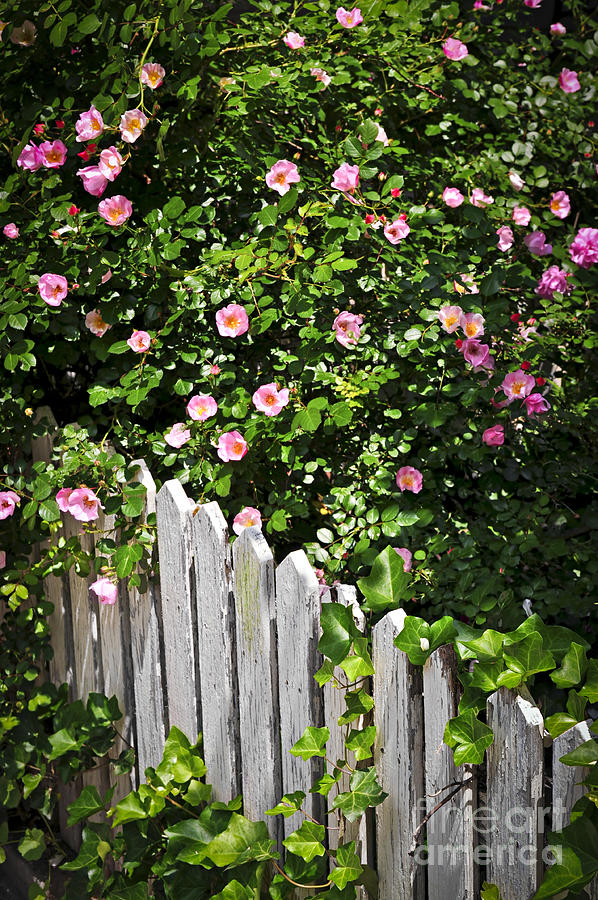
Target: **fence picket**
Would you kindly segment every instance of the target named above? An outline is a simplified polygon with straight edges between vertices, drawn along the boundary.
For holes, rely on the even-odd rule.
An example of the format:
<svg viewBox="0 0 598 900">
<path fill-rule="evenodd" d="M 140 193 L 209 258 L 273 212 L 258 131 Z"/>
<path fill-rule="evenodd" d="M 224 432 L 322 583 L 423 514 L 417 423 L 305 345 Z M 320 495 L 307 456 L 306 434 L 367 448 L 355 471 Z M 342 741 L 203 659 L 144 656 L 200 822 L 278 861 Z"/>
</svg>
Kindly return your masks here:
<svg viewBox="0 0 598 900">
<path fill-rule="evenodd" d="M 487 801 L 490 818 L 488 830 L 488 880 L 498 885 L 503 900 L 530 900 L 541 882 L 543 838 L 543 718 L 538 708 L 526 697 L 502 687 L 489 697 L 487 703 L 488 724 L 494 732 L 494 741 L 487 753 Z"/>
<path fill-rule="evenodd" d="M 473 900 L 477 895 L 477 868 L 473 862 L 474 836 L 473 819 L 475 804 L 475 783 L 458 792 L 451 800 L 432 815 L 426 826 L 428 857 L 427 873 L 428 881 L 428 900 L 445 900 L 448 896 L 454 900 Z M 429 658 L 423 669 L 425 760 L 425 783 L 428 813 L 446 796 L 451 787 L 473 777 L 473 767 L 458 767 L 454 765 L 452 752 L 442 739 L 447 720 L 457 715 L 461 690 L 457 675 L 457 661 L 453 646 L 447 645 L 437 649 Z"/>
<path fill-rule="evenodd" d="M 243 770 L 242 787 L 245 814 L 250 818 L 261 819 L 265 811 L 277 804 L 282 794 L 281 752 L 280 745 L 276 638 L 274 566 L 272 554 L 260 530 L 255 525 L 247 528 L 233 546 L 237 659 L 239 690 L 241 750 Z M 269 818 L 268 829 L 282 851 L 283 832 L 279 816 Z"/>
<path fill-rule="evenodd" d="M 231 552 L 226 521 L 217 503 L 211 502 L 199 506 L 193 517 L 194 574 L 196 594 L 202 721 L 204 755 L 215 800 L 227 802 L 241 791 L 241 771 L 239 725 L 239 704 L 235 642 L 235 622 Z"/>
<path fill-rule="evenodd" d="M 377 729 L 374 758 L 380 783 L 389 796 L 376 810 L 377 860 L 380 899 L 423 900 L 425 893 L 425 868 L 418 862 L 417 849 L 411 854 L 414 833 L 425 813 L 423 762 L 423 709 L 421 669 L 411 664 L 405 654 L 392 644 L 404 626 L 405 611 L 397 610 L 387 614 L 373 629 L 372 652 L 374 671 L 374 723 Z"/>
<path fill-rule="evenodd" d="M 552 830 L 559 831 L 569 823 L 572 809 L 575 803 L 585 792 L 584 786 L 579 783 L 587 776 L 587 770 L 576 767 L 568 766 L 560 762 L 561 757 L 577 748 L 581 744 L 591 739 L 592 736 L 586 723 L 580 722 L 553 740 L 552 749 Z"/>
<path fill-rule="evenodd" d="M 176 726 L 194 743 L 201 728 L 199 704 L 200 691 L 197 682 L 197 663 L 195 642 L 196 630 L 192 584 L 193 563 L 190 538 L 191 516 L 195 505 L 187 496 L 180 482 L 173 480 L 166 482 L 157 494 L 158 545 L 160 562 L 162 625 L 165 638 L 165 675 L 167 698 L 167 712 L 169 727 Z"/>
</svg>

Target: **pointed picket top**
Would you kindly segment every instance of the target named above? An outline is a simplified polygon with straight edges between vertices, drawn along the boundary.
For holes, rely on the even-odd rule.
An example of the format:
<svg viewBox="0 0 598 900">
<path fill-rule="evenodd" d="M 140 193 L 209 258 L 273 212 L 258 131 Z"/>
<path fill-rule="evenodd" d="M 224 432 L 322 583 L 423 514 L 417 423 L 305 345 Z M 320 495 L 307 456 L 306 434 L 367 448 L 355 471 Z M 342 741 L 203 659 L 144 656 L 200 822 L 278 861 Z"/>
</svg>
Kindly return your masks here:
<svg viewBox="0 0 598 900">
<path fill-rule="evenodd" d="M 235 646 L 235 616 L 232 586 L 232 557 L 226 521 L 216 501 L 197 506 L 192 517 L 192 539 L 198 637 L 204 756 L 213 790 L 214 799 L 227 803 L 241 791 L 241 768 L 239 726 L 239 695 Z"/>
<path fill-rule="evenodd" d="M 585 788 L 581 783 L 587 775 L 588 770 L 575 766 L 568 766 L 560 761 L 561 757 L 572 751 L 593 737 L 585 721 L 577 724 L 553 740 L 552 751 L 552 831 L 559 831 L 570 822 L 571 812 L 574 805 L 585 792 Z"/>
<path fill-rule="evenodd" d="M 160 573 L 162 620 L 165 656 L 168 727 L 177 726 L 194 744 L 201 728 L 196 642 L 196 629 L 194 592 L 191 577 L 193 562 L 190 540 L 193 512 L 195 505 L 187 496 L 179 480 L 170 480 L 165 483 L 157 494 L 158 549 L 160 561 Z"/>
</svg>

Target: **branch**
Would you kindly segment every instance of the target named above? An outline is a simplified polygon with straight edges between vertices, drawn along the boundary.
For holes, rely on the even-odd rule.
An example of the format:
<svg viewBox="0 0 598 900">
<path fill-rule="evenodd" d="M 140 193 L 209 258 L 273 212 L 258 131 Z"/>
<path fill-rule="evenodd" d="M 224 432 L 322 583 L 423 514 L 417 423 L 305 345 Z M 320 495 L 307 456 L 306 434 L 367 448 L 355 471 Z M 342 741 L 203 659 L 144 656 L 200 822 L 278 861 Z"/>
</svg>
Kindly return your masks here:
<svg viewBox="0 0 598 900">
<path fill-rule="evenodd" d="M 462 789 L 469 785 L 474 780 L 474 776 L 473 776 L 457 784 L 450 793 L 429 812 L 427 814 L 420 823 L 413 835 L 412 843 L 409 852 L 410 857 L 414 855 L 417 845 L 417 839 L 422 829 L 433 815 L 446 804 Z"/>
</svg>

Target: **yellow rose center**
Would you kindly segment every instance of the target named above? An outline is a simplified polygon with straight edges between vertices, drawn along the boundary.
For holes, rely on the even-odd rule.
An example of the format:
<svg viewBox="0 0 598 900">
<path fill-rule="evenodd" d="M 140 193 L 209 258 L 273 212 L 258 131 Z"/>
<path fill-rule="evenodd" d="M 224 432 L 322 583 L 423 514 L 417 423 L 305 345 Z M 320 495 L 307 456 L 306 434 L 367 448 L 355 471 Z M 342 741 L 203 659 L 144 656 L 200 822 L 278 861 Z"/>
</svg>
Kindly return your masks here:
<svg viewBox="0 0 598 900">
<path fill-rule="evenodd" d="M 238 441 L 233 444 L 232 450 L 233 449 L 234 454 L 240 454 L 242 453 L 244 448 L 242 443 Z"/>
<path fill-rule="evenodd" d="M 512 389 L 512 393 L 518 395 L 520 394 L 523 388 L 523 383 L 519 381 L 513 384 Z"/>
<path fill-rule="evenodd" d="M 274 182 L 275 180 L 275 183 L 283 185 L 286 181 L 286 176 L 284 172 L 279 172 L 275 177 Z"/>
<path fill-rule="evenodd" d="M 477 327 L 478 326 L 473 323 L 467 323 L 465 330 L 468 337 L 473 337 L 477 332 Z"/>
</svg>

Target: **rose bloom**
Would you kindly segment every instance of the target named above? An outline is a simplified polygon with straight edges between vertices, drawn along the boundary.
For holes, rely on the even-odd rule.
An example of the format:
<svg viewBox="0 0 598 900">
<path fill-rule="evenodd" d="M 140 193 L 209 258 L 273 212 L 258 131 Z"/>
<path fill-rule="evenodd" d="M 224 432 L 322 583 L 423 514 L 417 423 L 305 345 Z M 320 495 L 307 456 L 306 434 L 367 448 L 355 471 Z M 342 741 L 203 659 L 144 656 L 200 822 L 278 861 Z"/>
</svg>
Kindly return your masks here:
<svg viewBox="0 0 598 900">
<path fill-rule="evenodd" d="M 85 319 L 85 325 L 95 336 L 102 337 L 112 326 L 108 324 L 104 321 L 100 312 L 97 308 L 87 313 Z"/>
<path fill-rule="evenodd" d="M 186 407 L 187 415 L 192 419 L 196 421 L 204 421 L 217 414 L 218 405 L 214 398 L 210 395 L 199 394 L 191 397 Z"/>
<path fill-rule="evenodd" d="M 551 34 L 555 34 L 561 36 L 565 34 L 567 29 L 563 24 L 559 23 L 555 23 L 550 26 L 550 30 Z"/>
<path fill-rule="evenodd" d="M 331 78 L 326 71 L 318 67 L 310 68 L 310 74 L 316 78 L 316 80 L 322 82 L 326 88 L 330 84 Z"/>
<path fill-rule="evenodd" d="M 452 38 L 448 38 L 442 46 L 443 54 L 449 59 L 455 61 L 459 61 L 468 56 L 468 49 L 466 45 L 458 39 Z"/>
<path fill-rule="evenodd" d="M 509 180 L 512 186 L 515 190 L 520 191 L 524 187 L 525 183 L 517 173 L 513 172 L 508 173 Z"/>
<path fill-rule="evenodd" d="M 260 511 L 252 507 L 244 507 L 235 517 L 233 521 L 233 531 L 239 536 L 247 527 L 256 526 L 261 528 L 262 522 Z"/>
<path fill-rule="evenodd" d="M 450 334 L 454 333 L 459 326 L 463 311 L 460 306 L 452 305 L 448 305 L 441 308 L 438 313 L 438 318 L 441 323 L 443 329 Z"/>
<path fill-rule="evenodd" d="M 51 273 L 45 273 L 40 278 L 38 282 L 38 290 L 42 298 L 48 306 L 56 307 L 60 305 L 63 299 L 67 296 L 68 288 L 68 284 L 67 279 L 62 276 Z"/>
<path fill-rule="evenodd" d="M 147 63 L 142 67 L 140 79 L 142 84 L 144 84 L 152 90 L 157 89 L 163 82 L 166 73 L 164 68 L 159 63 Z"/>
<path fill-rule="evenodd" d="M 502 446 L 504 443 L 504 426 L 501 424 L 495 424 L 486 429 L 483 433 L 482 439 L 485 444 L 489 446 Z"/>
<path fill-rule="evenodd" d="M 28 171 L 37 171 L 43 164 L 43 157 L 38 147 L 32 143 L 28 143 L 21 152 L 17 160 L 17 166 L 18 166 Z"/>
<path fill-rule="evenodd" d="M 443 190 L 442 198 L 446 205 L 452 208 L 459 207 L 464 201 L 464 196 L 456 187 L 447 187 Z"/>
<path fill-rule="evenodd" d="M 461 283 L 453 279 L 453 286 L 454 290 L 461 294 L 479 294 L 479 289 L 472 275 L 468 274 L 460 274 L 459 277 Z"/>
<path fill-rule="evenodd" d="M 558 218 L 563 219 L 569 215 L 571 207 L 570 204 L 570 199 L 566 192 L 562 190 L 553 193 L 550 203 L 550 209 Z"/>
<path fill-rule="evenodd" d="M 61 488 L 56 495 L 56 501 L 59 508 L 62 512 L 67 512 L 70 495 L 73 493 L 73 489 L 67 488 Z"/>
<path fill-rule="evenodd" d="M 581 228 L 575 237 L 569 248 L 569 254 L 574 263 L 585 269 L 587 269 L 598 262 L 598 228 Z"/>
<path fill-rule="evenodd" d="M 99 517 L 101 506 L 99 500 L 91 489 L 83 487 L 75 489 L 71 492 L 68 498 L 68 512 L 72 514 L 77 521 L 88 522 L 96 519 Z"/>
<path fill-rule="evenodd" d="M 516 225 L 525 226 L 529 224 L 531 218 L 531 214 L 530 210 L 525 207 L 514 207 L 512 217 Z"/>
<path fill-rule="evenodd" d="M 355 8 L 350 11 L 345 10 L 342 6 L 336 10 L 336 19 L 340 25 L 346 28 L 352 28 L 357 26 L 363 21 L 363 17 L 359 8 Z"/>
<path fill-rule="evenodd" d="M 96 197 L 100 197 L 103 193 L 109 181 L 98 166 L 88 166 L 78 170 L 77 175 L 82 178 L 83 187 L 85 191 Z"/>
<path fill-rule="evenodd" d="M 0 492 L 0 520 L 5 519 L 13 515 L 18 504 L 20 503 L 21 499 L 17 493 L 11 490 Z"/>
<path fill-rule="evenodd" d="M 116 195 L 115 196 L 102 201 L 98 204 L 98 211 L 100 215 L 107 223 L 113 227 L 119 226 L 128 220 L 132 213 L 132 204 L 124 195 Z"/>
<path fill-rule="evenodd" d="M 423 483 L 423 477 L 420 471 L 410 466 L 406 466 L 399 469 L 396 478 L 396 483 L 402 492 L 407 490 L 417 494 L 421 491 Z"/>
<path fill-rule="evenodd" d="M 151 338 L 150 334 L 142 330 L 135 330 L 126 342 L 134 352 L 139 353 L 147 352 L 151 345 Z"/>
<path fill-rule="evenodd" d="M 535 290 L 537 294 L 546 299 L 553 300 L 555 290 L 564 294 L 570 293 L 573 286 L 567 282 L 568 273 L 563 269 L 555 265 L 544 272 L 541 277 Z"/>
<path fill-rule="evenodd" d="M 484 368 L 488 362 L 490 349 L 489 345 L 481 343 L 478 339 L 472 338 L 463 341 L 461 345 L 461 351 L 466 361 L 475 368 Z"/>
<path fill-rule="evenodd" d="M 484 334 L 484 318 L 481 314 L 473 313 L 463 313 L 460 318 L 459 323 L 465 334 L 467 339 L 478 338 Z"/>
<path fill-rule="evenodd" d="M 412 567 L 412 553 L 406 548 L 393 548 L 398 555 L 403 559 L 403 571 L 406 573 L 410 572 Z"/>
<path fill-rule="evenodd" d="M 219 310 L 216 314 L 216 323 L 219 334 L 223 336 L 237 337 L 247 332 L 249 327 L 249 321 L 248 316 L 245 310 L 242 306 L 233 303 Z"/>
<path fill-rule="evenodd" d="M 305 43 L 305 39 L 296 32 L 289 32 L 284 36 L 283 41 L 288 48 L 295 50 L 303 47 Z"/>
<path fill-rule="evenodd" d="M 507 398 L 507 402 L 510 403 L 517 399 L 522 400 L 531 393 L 535 384 L 535 378 L 521 369 L 506 375 L 501 385 L 501 387 Z"/>
<path fill-rule="evenodd" d="M 263 412 L 268 416 L 274 416 L 279 414 L 289 401 L 289 389 L 284 389 L 278 390 L 276 383 L 269 383 L 258 388 L 254 393 L 252 397 L 253 404 L 259 411 Z"/>
<path fill-rule="evenodd" d="M 382 142 L 385 146 L 389 146 L 389 140 L 387 135 L 384 129 L 377 123 L 377 130 L 378 128 L 377 134 L 375 140 Z"/>
<path fill-rule="evenodd" d="M 474 206 L 481 208 L 485 208 L 486 206 L 494 203 L 494 198 L 484 193 L 483 189 L 479 188 L 473 189 L 470 201 Z"/>
<path fill-rule="evenodd" d="M 504 251 L 508 250 L 513 245 L 514 237 L 512 229 L 508 226 L 501 226 L 496 232 L 499 238 L 497 246 L 499 250 Z"/>
<path fill-rule="evenodd" d="M 17 226 L 13 223 L 9 223 L 3 227 L 3 233 L 7 238 L 12 239 L 16 239 L 19 235 L 19 230 Z"/>
<path fill-rule="evenodd" d="M 546 243 L 546 238 L 544 233 L 540 231 L 535 231 L 524 238 L 524 242 L 528 248 L 530 253 L 540 256 L 550 255 L 552 252 L 552 245 Z"/>
<path fill-rule="evenodd" d="M 290 189 L 291 184 L 299 182 L 300 178 L 297 167 L 295 164 L 287 160 L 278 160 L 272 167 L 265 177 L 266 182 L 269 187 L 277 191 L 281 195 L 286 194 Z"/>
<path fill-rule="evenodd" d="M 530 8 L 535 9 L 540 7 L 541 5 L 542 0 L 524 0 L 524 5 L 525 5 Z"/>
<path fill-rule="evenodd" d="M 86 142 L 98 137 L 102 134 L 104 127 L 103 119 L 99 111 L 93 106 L 86 112 L 81 114 L 75 125 L 77 133 L 76 141 L 81 142 Z"/>
<path fill-rule="evenodd" d="M 524 398 L 523 403 L 526 407 L 527 417 L 533 417 L 542 414 L 548 411 L 551 407 L 550 403 L 539 393 L 533 393 Z"/>
<path fill-rule="evenodd" d="M 174 423 L 169 432 L 165 434 L 164 439 L 168 445 L 178 449 L 191 439 L 191 432 L 183 423 Z"/>
<path fill-rule="evenodd" d="M 386 225 L 384 229 L 384 234 L 391 244 L 396 245 L 410 233 L 410 228 L 402 217 L 399 218 Z"/>
<path fill-rule="evenodd" d="M 358 342 L 361 332 L 360 326 L 363 321 L 363 316 L 344 311 L 337 316 L 334 321 L 332 327 L 336 332 L 335 338 L 342 346 L 347 347 L 353 346 Z"/>
<path fill-rule="evenodd" d="M 122 157 L 116 147 L 112 146 L 101 151 L 98 162 L 98 168 L 101 174 L 109 181 L 113 181 L 120 174 L 124 162 Z"/>
<path fill-rule="evenodd" d="M 67 154 L 67 149 L 64 143 L 59 140 L 43 142 L 38 148 L 42 158 L 42 165 L 47 168 L 57 168 L 63 166 L 66 160 Z"/>
<path fill-rule="evenodd" d="M 122 140 L 128 143 L 134 143 L 141 135 L 147 124 L 148 120 L 144 113 L 138 109 L 126 111 L 122 116 L 119 124 Z"/>
<path fill-rule="evenodd" d="M 220 459 L 225 462 L 241 460 L 247 452 L 247 443 L 241 434 L 237 430 L 221 434 L 218 441 L 217 453 Z"/>
<path fill-rule="evenodd" d="M 565 68 L 564 67 L 559 75 L 559 82 L 560 86 L 565 93 L 572 93 L 580 90 L 580 84 L 578 78 L 577 72 Z"/>
<path fill-rule="evenodd" d="M 90 587 L 90 588 L 96 595 L 101 603 L 108 605 L 114 605 L 117 599 L 118 591 L 118 586 L 105 577 L 102 577 L 95 581 Z"/>
<path fill-rule="evenodd" d="M 333 173 L 333 179 L 331 185 L 332 188 L 337 189 L 345 193 L 352 193 L 357 189 L 359 182 L 359 167 L 345 162 Z"/>
</svg>

